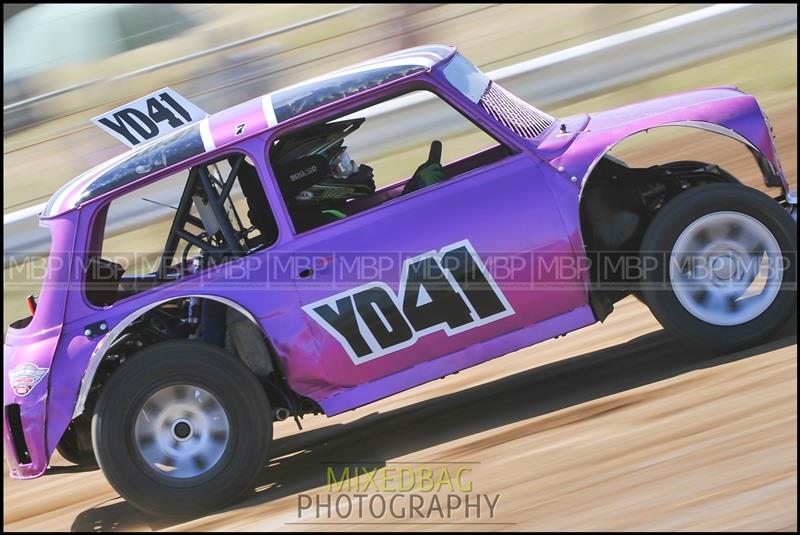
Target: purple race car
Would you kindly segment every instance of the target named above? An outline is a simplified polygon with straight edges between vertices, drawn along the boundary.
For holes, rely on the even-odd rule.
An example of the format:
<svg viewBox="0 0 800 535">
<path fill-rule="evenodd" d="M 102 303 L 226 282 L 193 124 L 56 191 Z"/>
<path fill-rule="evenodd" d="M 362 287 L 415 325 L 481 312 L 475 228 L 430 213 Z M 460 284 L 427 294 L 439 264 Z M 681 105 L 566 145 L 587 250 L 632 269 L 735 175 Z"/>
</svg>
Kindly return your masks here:
<svg viewBox="0 0 800 535">
<path fill-rule="evenodd" d="M 756 343 L 780 328 L 796 307 L 796 193 L 788 188 L 765 116 L 754 98 L 730 87 L 702 89 L 597 113 L 556 119 L 517 98 L 492 81 L 450 46 L 426 46 L 402 51 L 279 90 L 206 117 L 168 89 L 95 120 L 132 149 L 70 181 L 53 195 L 40 217 L 53 239 L 39 302 L 30 297 L 31 316 L 10 324 L 4 345 L 4 440 L 12 477 L 22 479 L 42 476 L 55 449 L 76 464 L 97 462 L 114 488 L 137 508 L 156 513 L 198 513 L 227 504 L 249 490 L 268 460 L 273 421 L 317 413 L 334 415 L 604 319 L 618 300 L 632 293 L 644 301 L 667 330 L 696 343 L 726 349 Z M 426 127 L 414 127 L 430 148 L 427 160 L 402 172 L 405 178 L 376 188 L 377 169 L 353 161 L 354 144 L 375 145 L 383 134 L 402 139 L 401 122 L 370 132 L 369 127 L 404 102 L 409 111 L 438 102 L 492 143 L 450 162 L 442 158 L 456 144 L 428 138 Z M 743 142 L 756 159 L 766 185 L 780 189 L 775 199 L 746 186 L 712 162 L 680 161 L 633 169 L 607 152 L 628 136 L 666 125 L 695 127 Z M 177 179 L 166 191 L 176 194 L 151 269 L 134 274 L 103 249 L 118 199 L 164 185 Z M 415 124 L 447 123 L 421 111 Z M 119 217 L 132 222 L 144 212 L 138 207 Z"/>
</svg>

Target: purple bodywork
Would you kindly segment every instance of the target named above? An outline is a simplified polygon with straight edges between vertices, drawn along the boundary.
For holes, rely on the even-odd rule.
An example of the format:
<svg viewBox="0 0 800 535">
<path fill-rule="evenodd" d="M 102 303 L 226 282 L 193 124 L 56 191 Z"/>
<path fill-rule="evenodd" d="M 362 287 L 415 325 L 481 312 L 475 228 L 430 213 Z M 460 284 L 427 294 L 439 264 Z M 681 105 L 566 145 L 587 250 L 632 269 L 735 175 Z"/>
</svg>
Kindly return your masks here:
<svg viewBox="0 0 800 535">
<path fill-rule="evenodd" d="M 142 148 L 128 152 L 80 176 L 54 195 L 41 220 L 52 232 L 52 251 L 36 314 L 26 327 L 8 329 L 4 349 L 4 436 L 12 478 L 40 477 L 68 424 L 82 412 L 87 390 L 109 344 L 143 311 L 180 296 L 200 296 L 222 301 L 244 313 L 264 330 L 295 393 L 316 400 L 327 415 L 334 415 L 552 337 L 589 325 L 597 320 L 589 304 L 587 273 L 576 269 L 572 280 L 526 270 L 502 277 L 492 259 L 496 251 L 540 258 L 567 252 L 578 260 L 584 253 L 579 210 L 582 188 L 595 164 L 613 145 L 636 133 L 658 126 L 681 125 L 714 131 L 744 142 L 758 160 L 767 184 L 789 190 L 764 116 L 755 99 L 734 88 L 711 88 L 660 98 L 603 112 L 552 120 L 545 130 L 534 137 L 524 137 L 494 118 L 446 71 L 448 63 L 465 60 L 450 47 L 408 50 L 355 67 L 361 70 L 411 57 L 408 70 L 364 89 L 308 109 L 294 110 L 284 92 L 256 98 L 215 114 L 201 123 L 202 151 L 87 200 L 86 185 Z M 425 190 L 392 200 L 332 224 L 296 236 L 265 150 L 282 133 L 353 111 L 412 89 L 430 89 L 516 153 Z M 82 290 L 81 259 L 92 242 L 95 217 L 111 198 L 233 149 L 244 152 L 255 162 L 280 231 L 278 241 L 268 249 L 99 308 L 88 303 Z M 412 346 L 355 366 L 338 342 L 303 311 L 302 306 L 364 283 L 335 275 L 329 255 L 400 253 L 403 259 L 445 247 L 467 239 L 500 286 L 514 313 L 452 336 L 441 330 L 424 335 Z M 320 257 L 315 285 L 306 285 L 289 270 L 275 271 L 275 259 Z M 17 458 L 7 416 L 10 405 L 18 405 L 21 430 L 31 457 L 24 462 Z M 13 390 L 8 374 L 24 365 L 43 374 L 28 390 Z M 381 281 L 397 292 L 401 275 L 399 263 L 381 273 Z M 248 285 L 225 283 L 236 268 L 247 270 Z M 86 325 L 106 323 L 105 335 L 88 337 Z M 248 124 L 244 136 L 233 133 L 242 122 Z"/>
</svg>

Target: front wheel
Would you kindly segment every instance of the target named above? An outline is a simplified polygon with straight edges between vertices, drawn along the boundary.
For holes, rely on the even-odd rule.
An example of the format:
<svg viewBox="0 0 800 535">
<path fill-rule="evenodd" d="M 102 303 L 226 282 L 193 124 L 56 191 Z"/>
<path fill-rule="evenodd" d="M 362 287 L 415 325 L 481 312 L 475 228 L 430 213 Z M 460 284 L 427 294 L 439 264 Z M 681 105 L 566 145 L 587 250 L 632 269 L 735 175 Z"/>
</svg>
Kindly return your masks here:
<svg viewBox="0 0 800 535">
<path fill-rule="evenodd" d="M 674 198 L 657 213 L 644 235 L 641 250 L 644 273 L 642 291 L 644 301 L 664 327 L 677 335 L 704 346 L 732 350 L 762 341 L 781 327 L 796 308 L 796 227 L 787 212 L 772 199 L 757 190 L 736 184 L 711 184 L 697 187 Z"/>
<path fill-rule="evenodd" d="M 264 390 L 253 374 L 240 362 L 218 347 L 201 342 L 180 340 L 161 343 L 144 348 L 114 374 L 104 388 L 98 401 L 92 424 L 92 437 L 98 464 L 115 490 L 134 506 L 149 513 L 172 515 L 192 515 L 212 511 L 235 500 L 251 489 L 256 477 L 264 468 L 272 435 L 271 411 Z"/>
</svg>

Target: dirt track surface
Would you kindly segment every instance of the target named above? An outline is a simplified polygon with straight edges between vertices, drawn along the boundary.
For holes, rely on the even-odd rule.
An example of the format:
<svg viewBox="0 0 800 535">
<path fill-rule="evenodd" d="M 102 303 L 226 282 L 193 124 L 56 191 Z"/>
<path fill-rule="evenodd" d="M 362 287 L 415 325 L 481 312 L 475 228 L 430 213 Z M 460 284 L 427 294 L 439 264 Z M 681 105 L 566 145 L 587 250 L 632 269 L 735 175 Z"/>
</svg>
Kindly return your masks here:
<svg viewBox="0 0 800 535">
<path fill-rule="evenodd" d="M 605 322 L 516 353 L 335 418 L 306 417 L 302 433 L 289 422 L 277 423 L 271 463 L 260 476 L 257 490 L 235 506 L 205 517 L 179 521 L 147 517 L 120 499 L 98 471 L 79 472 L 57 457 L 51 474 L 34 481 L 12 481 L 4 477 L 5 530 L 66 530 L 95 531 L 160 530 L 395 529 L 544 530 L 797 530 L 797 394 L 796 329 L 793 321 L 767 344 L 722 356 L 691 348 L 664 332 L 643 304 L 628 297 Z M 298 494 L 327 496 L 326 466 L 343 461 L 376 467 L 428 465 L 435 470 L 450 466 L 468 466 L 474 494 L 499 495 L 493 518 L 466 519 L 462 509 L 443 525 L 435 517 L 410 526 L 390 517 L 376 518 L 316 518 L 312 509 L 298 518 Z M 378 527 L 343 522 L 385 522 Z"/>
</svg>

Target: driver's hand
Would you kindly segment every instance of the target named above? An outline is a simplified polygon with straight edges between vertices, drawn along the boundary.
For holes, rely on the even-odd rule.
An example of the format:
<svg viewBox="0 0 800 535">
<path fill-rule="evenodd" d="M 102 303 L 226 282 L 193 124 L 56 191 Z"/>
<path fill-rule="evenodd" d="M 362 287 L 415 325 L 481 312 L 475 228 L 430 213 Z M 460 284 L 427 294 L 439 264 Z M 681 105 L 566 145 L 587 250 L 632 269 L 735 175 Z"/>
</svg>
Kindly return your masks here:
<svg viewBox="0 0 800 535">
<path fill-rule="evenodd" d="M 407 182 L 402 193 L 405 194 L 424 188 L 437 183 L 444 179 L 444 175 L 441 163 L 442 145 L 440 141 L 436 140 L 431 143 L 428 159 L 418 167 L 413 176 Z"/>
<path fill-rule="evenodd" d="M 432 163 L 426 162 L 417 169 L 416 176 L 419 182 L 420 187 L 427 187 L 442 181 L 444 174 L 441 164 L 437 162 Z"/>
</svg>

